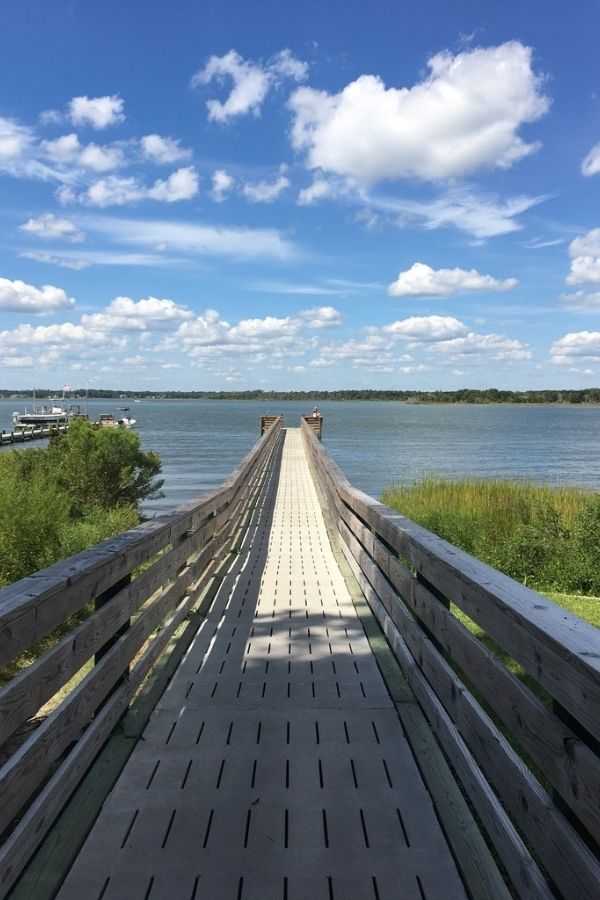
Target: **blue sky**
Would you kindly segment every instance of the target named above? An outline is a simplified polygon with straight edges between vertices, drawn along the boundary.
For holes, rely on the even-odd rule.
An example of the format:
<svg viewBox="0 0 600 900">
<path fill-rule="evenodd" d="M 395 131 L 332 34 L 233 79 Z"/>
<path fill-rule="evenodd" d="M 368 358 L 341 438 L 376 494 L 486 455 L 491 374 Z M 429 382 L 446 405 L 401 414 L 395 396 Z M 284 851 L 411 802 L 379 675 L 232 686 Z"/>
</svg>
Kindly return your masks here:
<svg viewBox="0 0 600 900">
<path fill-rule="evenodd" d="M 4 0 L 0 13 L 3 50 L 0 63 L 0 388 L 73 385 L 131 389 L 327 389 L 359 387 L 450 390 L 458 387 L 575 388 L 600 385 L 600 11 L 595 2 L 404 2 L 397 0 L 195 2 Z"/>
</svg>

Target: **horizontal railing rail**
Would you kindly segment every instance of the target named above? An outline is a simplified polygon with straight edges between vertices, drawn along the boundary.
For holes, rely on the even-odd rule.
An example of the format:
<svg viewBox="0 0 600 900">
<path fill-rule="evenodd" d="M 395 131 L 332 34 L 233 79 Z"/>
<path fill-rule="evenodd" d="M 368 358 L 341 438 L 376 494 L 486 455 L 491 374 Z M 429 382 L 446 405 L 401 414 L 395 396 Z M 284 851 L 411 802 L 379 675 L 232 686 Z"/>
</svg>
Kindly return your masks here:
<svg viewBox="0 0 600 900">
<path fill-rule="evenodd" d="M 598 897 L 600 879 L 600 632 L 545 598 L 477 560 L 354 488 L 327 454 L 306 423 L 301 424 L 306 449 L 348 562 L 443 750 L 519 898 L 563 897 L 567 900 Z M 458 607 L 481 631 L 472 633 L 455 613 Z"/>
<path fill-rule="evenodd" d="M 0 748 L 5 762 L 0 769 L 0 832 L 4 841 L 0 854 L 0 898 L 9 890 L 178 628 L 199 600 L 238 541 L 280 440 L 282 420 L 279 416 L 221 487 L 166 514 L 20 581 L 0 591 L 0 667 L 5 667 L 29 652 L 35 660 L 22 668 L 0 689 Z M 25 725 L 31 729 L 23 740 L 14 738 Z M 53 708 L 46 716 L 39 713 L 50 700 Z M 50 647 L 41 650 L 42 638 Z M 70 690 L 66 690 L 73 679 L 77 684 Z"/>
</svg>

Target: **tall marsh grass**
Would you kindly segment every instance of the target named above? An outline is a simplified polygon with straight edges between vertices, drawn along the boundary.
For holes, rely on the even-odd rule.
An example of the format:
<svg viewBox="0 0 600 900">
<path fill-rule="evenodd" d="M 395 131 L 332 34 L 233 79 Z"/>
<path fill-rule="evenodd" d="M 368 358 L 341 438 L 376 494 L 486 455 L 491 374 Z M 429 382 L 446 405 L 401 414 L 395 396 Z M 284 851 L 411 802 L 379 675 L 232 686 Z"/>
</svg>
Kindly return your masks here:
<svg viewBox="0 0 600 900">
<path fill-rule="evenodd" d="M 541 486 L 526 482 L 475 480 L 448 481 L 435 477 L 428 477 L 413 484 L 388 488 L 382 496 L 382 502 L 453 544 L 527 585 L 539 590 L 600 595 L 600 493 L 585 491 L 574 488 Z"/>
</svg>

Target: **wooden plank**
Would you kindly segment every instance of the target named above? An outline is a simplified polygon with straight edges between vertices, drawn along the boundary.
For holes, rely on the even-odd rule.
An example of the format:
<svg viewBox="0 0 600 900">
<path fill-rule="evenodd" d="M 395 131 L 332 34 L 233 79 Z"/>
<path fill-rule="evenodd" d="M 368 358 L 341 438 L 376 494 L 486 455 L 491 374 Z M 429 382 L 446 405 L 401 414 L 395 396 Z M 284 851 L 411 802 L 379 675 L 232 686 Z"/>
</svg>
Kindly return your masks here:
<svg viewBox="0 0 600 900">
<path fill-rule="evenodd" d="M 63 702 L 26 741 L 0 771 L 0 789 L 4 802 L 0 810 L 0 832 L 4 829 L 42 781 L 51 765 L 62 753 L 69 743 L 77 738 L 103 700 L 109 693 L 143 643 L 185 593 L 186 581 L 182 578 L 171 585 L 149 606 L 142 613 L 131 627 Z"/>
<path fill-rule="evenodd" d="M 591 886 L 600 884 L 600 865 L 505 739 L 403 606 L 375 564 L 369 559 L 356 540 L 347 532 L 348 543 L 361 571 L 402 636 L 406 646 L 481 767 L 497 791 L 509 813 L 525 834 L 554 881 L 567 897 L 592 896 Z"/>
<path fill-rule="evenodd" d="M 213 517 L 200 529 L 194 532 L 158 560 L 116 595 L 101 609 L 91 615 L 45 654 L 16 676 L 0 692 L 0 744 L 74 676 L 90 657 L 109 640 L 130 617 L 159 587 L 172 580 L 190 556 L 207 543 L 216 525 L 216 521 Z M 210 559 L 210 553 L 203 558 Z"/>
<path fill-rule="evenodd" d="M 56 770 L 0 849 L 0 900 L 5 896 L 57 815 L 60 811 L 126 708 L 129 698 L 128 686 L 124 684 L 111 697 L 77 744 L 66 762 Z"/>
<path fill-rule="evenodd" d="M 433 693 L 394 623 L 357 563 L 351 551 L 347 549 L 346 555 L 364 595 L 381 626 L 390 646 L 444 750 L 474 806 L 483 825 L 490 836 L 504 866 L 517 890 L 520 900 L 551 900 L 553 895 L 538 867 L 482 774 L 457 730 Z"/>
<path fill-rule="evenodd" d="M 365 599 L 342 548 L 343 541 L 335 523 L 335 514 L 322 492 L 323 484 L 316 478 L 316 484 L 334 554 L 348 587 L 371 648 L 395 705 L 418 765 L 431 796 L 469 895 L 475 898 L 493 898 L 497 900 L 510 900 L 511 895 L 463 795 L 437 743 L 414 694 L 403 675 L 378 622 Z"/>
<path fill-rule="evenodd" d="M 188 585 L 192 570 L 188 568 L 143 611 L 129 631 L 118 640 L 91 672 L 7 763 L 0 773 L 0 784 L 5 802 L 0 813 L 0 831 L 8 823 L 43 779 L 48 768 L 86 724 L 94 711 L 114 686 L 134 655 L 152 631 L 183 596 Z M 277 435 L 273 431 L 262 443 L 267 450 L 272 446 Z M 208 555 L 213 556 L 213 548 L 206 548 L 202 565 L 206 563 Z M 224 510 L 225 533 L 230 518 Z M 218 522 L 218 515 L 207 527 L 213 528 Z M 195 539 L 201 542 L 202 533 L 195 534 Z M 252 454 L 251 472 L 256 461 Z M 226 533 L 223 538 L 225 543 L 230 535 Z"/>
<path fill-rule="evenodd" d="M 305 440 L 311 443 L 311 452 L 320 457 L 342 500 L 401 556 L 405 558 L 438 590 L 462 609 L 514 658 L 596 738 L 600 740 L 600 639 L 596 629 L 534 592 L 449 544 L 352 487 L 311 434 L 306 431 Z"/>
<path fill-rule="evenodd" d="M 594 752 L 525 685 L 517 678 L 433 596 L 367 528 L 345 506 L 343 519 L 404 601 L 476 687 L 478 691 L 505 723 L 518 742 L 540 768 L 593 837 L 600 843 L 600 761 Z"/>
<path fill-rule="evenodd" d="M 108 539 L 92 549 L 60 562 L 0 591 L 0 666 L 5 665 L 99 594 L 103 593 L 184 533 L 195 527 L 216 509 L 228 503 L 230 496 L 249 475 L 262 457 L 280 437 L 280 426 L 280 422 L 259 441 L 220 488 L 161 517 L 145 523 L 116 538 Z"/>
<path fill-rule="evenodd" d="M 11 900 L 47 900 L 56 893 L 95 819 L 104 801 L 135 746 L 158 700 L 169 683 L 178 663 L 188 648 L 205 614 L 212 602 L 223 575 L 211 579 L 211 583 L 204 591 L 198 606 L 176 634 L 158 662 L 159 668 L 142 688 L 121 721 L 122 728 L 113 730 L 107 743 L 66 808 L 64 804 L 58 809 L 59 817 L 55 827 L 48 831 L 41 847 L 33 860 L 28 862 L 42 836 L 36 832 L 29 835 L 29 850 L 24 849 L 23 843 L 19 846 L 20 852 L 13 869 L 13 880 L 26 862 L 27 870 L 11 893 Z"/>
</svg>

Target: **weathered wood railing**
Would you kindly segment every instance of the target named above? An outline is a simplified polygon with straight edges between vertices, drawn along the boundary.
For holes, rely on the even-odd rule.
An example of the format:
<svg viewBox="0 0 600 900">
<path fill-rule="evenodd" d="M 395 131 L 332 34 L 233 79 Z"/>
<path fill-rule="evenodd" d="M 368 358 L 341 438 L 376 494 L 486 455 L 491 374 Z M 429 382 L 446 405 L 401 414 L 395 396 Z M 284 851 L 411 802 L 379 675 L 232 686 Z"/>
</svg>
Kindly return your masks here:
<svg viewBox="0 0 600 900">
<path fill-rule="evenodd" d="M 0 832 L 5 840 L 0 853 L 0 896 L 5 896 L 171 638 L 232 549 L 238 532 L 251 512 L 253 498 L 260 487 L 262 476 L 279 442 L 282 421 L 279 417 L 221 487 L 164 515 L 0 591 L 0 667 L 5 667 L 87 607 L 88 614 L 0 690 L 0 748 L 78 673 L 81 680 L 9 757 L 0 770 Z"/>
<path fill-rule="evenodd" d="M 541 596 L 478 561 L 352 487 L 309 429 L 302 423 L 305 445 L 340 539 L 341 547 L 447 758 L 464 789 L 519 898 L 548 898 L 558 896 L 572 900 L 600 897 L 600 632 Z M 485 643 L 470 632 L 453 612 L 455 605 L 492 640 Z M 508 658 L 517 663 L 526 678 L 517 677 L 506 664 Z"/>
</svg>

